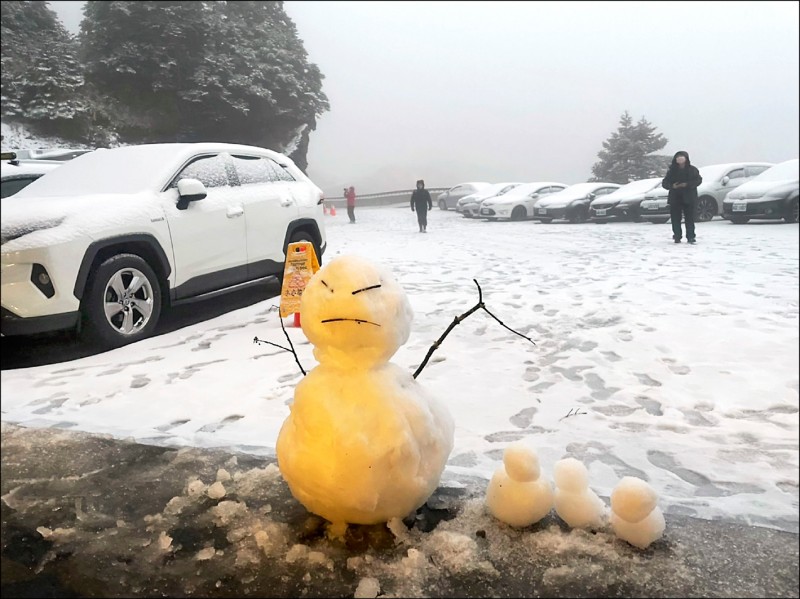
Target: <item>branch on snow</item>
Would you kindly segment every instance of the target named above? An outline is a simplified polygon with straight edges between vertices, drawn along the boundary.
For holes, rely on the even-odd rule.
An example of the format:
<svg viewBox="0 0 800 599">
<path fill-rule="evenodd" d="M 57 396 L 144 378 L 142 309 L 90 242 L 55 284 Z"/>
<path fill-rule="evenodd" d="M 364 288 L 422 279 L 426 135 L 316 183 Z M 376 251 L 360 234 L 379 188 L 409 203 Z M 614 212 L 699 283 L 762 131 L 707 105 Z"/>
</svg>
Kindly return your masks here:
<svg viewBox="0 0 800 599">
<path fill-rule="evenodd" d="M 416 379 L 428 362 L 435 350 L 439 348 L 442 342 L 452 329 L 476 311 L 483 310 L 491 317 L 507 330 L 529 341 L 534 345 L 536 344 L 532 339 L 509 327 L 490 311 L 484 305 L 482 294 L 482 290 L 477 280 L 473 279 L 477 287 L 479 295 L 478 303 L 465 313 L 455 317 L 453 321 L 438 340 L 432 345 L 424 359 L 412 376 Z"/>
</svg>

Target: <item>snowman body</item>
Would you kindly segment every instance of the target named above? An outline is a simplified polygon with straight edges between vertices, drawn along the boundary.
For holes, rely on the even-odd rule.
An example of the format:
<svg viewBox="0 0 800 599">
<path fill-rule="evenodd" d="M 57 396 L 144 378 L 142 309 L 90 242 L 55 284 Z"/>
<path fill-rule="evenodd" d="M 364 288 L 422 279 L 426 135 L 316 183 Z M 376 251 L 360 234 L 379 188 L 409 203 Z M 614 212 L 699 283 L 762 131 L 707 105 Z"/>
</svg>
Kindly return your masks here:
<svg viewBox="0 0 800 599">
<path fill-rule="evenodd" d="M 536 452 L 519 441 L 505 449 L 503 463 L 495 472 L 487 488 L 486 504 L 491 514 L 500 521 L 515 527 L 524 527 L 532 525 L 546 516 L 553 507 L 553 491 L 550 482 L 542 477 Z"/>
<path fill-rule="evenodd" d="M 635 477 L 624 477 L 611 493 L 611 524 L 613 532 L 621 539 L 641 549 L 645 549 L 652 543 L 662 537 L 665 529 L 665 520 L 662 512 L 657 504 L 658 496 L 651 486 L 644 481 Z"/>
<path fill-rule="evenodd" d="M 405 295 L 389 273 L 360 258 L 341 256 L 312 276 L 301 300 L 302 325 L 320 363 L 297 386 L 291 412 L 281 428 L 276 447 L 278 465 L 294 496 L 310 511 L 334 523 L 373 524 L 408 515 L 424 503 L 437 486 L 453 444 L 454 424 L 448 410 L 422 387 L 409 373 L 388 360 L 407 339 L 410 331 L 411 310 Z"/>
<path fill-rule="evenodd" d="M 554 502 L 556 512 L 560 518 L 572 528 L 587 528 L 598 529 L 604 526 L 607 515 L 606 507 L 603 501 L 589 486 L 587 469 L 582 463 L 573 458 L 565 458 L 557 462 L 554 467 L 554 475 L 556 488 Z"/>
</svg>

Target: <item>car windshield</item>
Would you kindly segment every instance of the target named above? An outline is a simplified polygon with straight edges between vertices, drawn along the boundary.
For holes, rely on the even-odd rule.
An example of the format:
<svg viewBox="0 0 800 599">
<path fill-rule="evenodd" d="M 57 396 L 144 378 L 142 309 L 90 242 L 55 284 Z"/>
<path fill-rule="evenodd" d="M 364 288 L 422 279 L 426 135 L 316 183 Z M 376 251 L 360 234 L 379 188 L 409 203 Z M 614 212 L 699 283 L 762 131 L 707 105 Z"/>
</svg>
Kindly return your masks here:
<svg viewBox="0 0 800 599">
<path fill-rule="evenodd" d="M 621 187 L 607 196 L 607 198 L 618 196 L 628 195 L 638 193 L 645 193 L 652 190 L 661 184 L 662 179 L 658 178 L 659 179 L 650 179 L 631 182 Z"/>
<path fill-rule="evenodd" d="M 19 192 L 15 197 L 59 197 L 113 193 L 118 194 L 131 194 L 158 188 L 165 183 L 164 179 L 175 169 L 176 149 L 168 145 L 154 145 L 146 146 L 132 146 L 107 150 L 103 149 L 84 154 L 65 163 Z"/>
<path fill-rule="evenodd" d="M 599 184 L 595 183 L 582 183 L 573 185 L 562 191 L 552 195 L 551 198 L 557 195 L 561 197 L 585 195 L 595 190 Z"/>
<path fill-rule="evenodd" d="M 699 172 L 705 184 L 712 181 L 716 181 L 722 178 L 729 170 L 735 166 L 730 164 L 722 164 L 718 165 L 711 165 L 700 168 Z"/>
<path fill-rule="evenodd" d="M 800 160 L 791 160 L 779 164 L 763 172 L 751 181 L 769 182 L 786 181 L 798 180 L 800 177 Z"/>
</svg>

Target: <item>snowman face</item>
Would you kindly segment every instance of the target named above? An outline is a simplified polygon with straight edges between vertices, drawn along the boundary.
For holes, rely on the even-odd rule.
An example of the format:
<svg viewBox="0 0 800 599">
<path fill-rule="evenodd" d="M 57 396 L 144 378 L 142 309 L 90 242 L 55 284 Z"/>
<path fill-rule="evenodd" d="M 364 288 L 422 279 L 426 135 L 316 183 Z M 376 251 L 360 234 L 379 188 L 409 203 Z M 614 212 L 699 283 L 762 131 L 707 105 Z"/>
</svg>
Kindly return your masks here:
<svg viewBox="0 0 800 599">
<path fill-rule="evenodd" d="M 301 325 L 305 334 L 315 347 L 324 351 L 337 350 L 372 363 L 388 360 L 409 337 L 412 312 L 405 293 L 389 272 L 362 258 L 354 256 L 342 256 L 331 261 L 311 278 L 303 293 L 301 301 Z"/>
</svg>

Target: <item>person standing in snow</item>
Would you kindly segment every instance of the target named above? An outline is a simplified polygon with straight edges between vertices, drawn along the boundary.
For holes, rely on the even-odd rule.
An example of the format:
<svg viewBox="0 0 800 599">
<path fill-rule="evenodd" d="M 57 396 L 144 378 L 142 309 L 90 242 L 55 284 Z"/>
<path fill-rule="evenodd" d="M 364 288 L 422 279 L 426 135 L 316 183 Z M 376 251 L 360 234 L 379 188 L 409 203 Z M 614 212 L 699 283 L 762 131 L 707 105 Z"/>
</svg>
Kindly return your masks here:
<svg viewBox="0 0 800 599">
<path fill-rule="evenodd" d="M 425 233 L 427 226 L 427 214 L 428 210 L 432 209 L 432 199 L 429 192 L 424 187 L 424 180 L 418 180 L 416 184 L 416 188 L 412 194 L 411 199 L 411 211 L 417 213 L 417 218 L 420 232 Z"/>
<path fill-rule="evenodd" d="M 683 216 L 685 223 L 687 241 L 691 244 L 695 244 L 695 226 L 694 222 L 697 199 L 697 188 L 702 182 L 702 178 L 697 168 L 691 165 L 688 153 L 684 151 L 678 151 L 674 156 L 667 173 L 662 182 L 662 188 L 669 190 L 668 199 L 670 210 L 674 243 L 680 243 L 682 236 L 681 217 Z"/>
<path fill-rule="evenodd" d="M 350 222 L 352 224 L 356 223 L 354 212 L 356 201 L 356 196 L 353 185 L 349 189 L 345 189 L 345 195 L 347 207 L 347 211 Z"/>
</svg>

